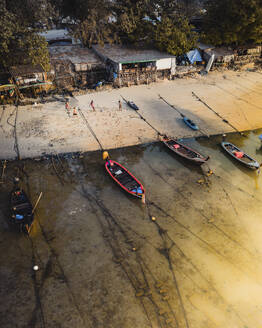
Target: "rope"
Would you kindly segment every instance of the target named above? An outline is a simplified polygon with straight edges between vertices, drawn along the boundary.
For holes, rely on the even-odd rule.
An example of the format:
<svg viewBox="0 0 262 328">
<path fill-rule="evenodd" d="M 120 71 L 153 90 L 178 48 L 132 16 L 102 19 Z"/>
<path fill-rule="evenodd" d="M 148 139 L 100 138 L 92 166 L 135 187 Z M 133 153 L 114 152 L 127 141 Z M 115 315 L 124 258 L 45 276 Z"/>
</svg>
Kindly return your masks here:
<svg viewBox="0 0 262 328">
<path fill-rule="evenodd" d="M 20 154 L 18 145 L 17 132 L 17 128 L 16 130 L 17 125 L 18 109 L 18 104 L 16 107 L 16 113 L 14 127 L 14 138 L 15 140 L 14 145 L 14 149 L 17 154 L 17 159 L 20 160 Z"/>
<path fill-rule="evenodd" d="M 176 107 L 169 103 L 159 94 L 159 98 L 163 100 L 164 102 L 175 110 L 180 114 L 183 119 L 185 116 L 181 111 L 180 113 L 180 109 L 179 111 Z"/>
<path fill-rule="evenodd" d="M 150 124 L 142 114 L 137 111 L 135 111 L 140 118 L 141 119 L 146 123 L 159 135 L 164 135 L 152 125 Z M 126 103 L 128 104 L 128 101 L 124 98 L 121 96 Z"/>
<path fill-rule="evenodd" d="M 197 98 L 196 99 L 202 103 L 210 110 L 214 113 L 220 118 L 221 118 L 223 122 L 227 124 L 231 127 L 242 136 L 244 135 L 235 127 L 217 112 L 213 109 L 206 103 L 193 92 L 192 91 L 192 95 Z"/>
<path fill-rule="evenodd" d="M 186 116 L 178 110 L 175 106 L 169 103 L 160 95 L 159 94 L 159 98 L 163 100 L 165 103 L 178 112 L 181 116 L 183 118 Z M 205 136 L 209 138 L 210 136 L 201 129 L 199 129 L 197 130 Z"/>
<path fill-rule="evenodd" d="M 104 150 L 102 145 L 96 135 L 88 122 L 88 121 L 84 115 L 81 109 L 79 107 L 78 110 L 82 118 L 86 124 L 91 133 L 99 145 L 102 152 Z"/>
</svg>

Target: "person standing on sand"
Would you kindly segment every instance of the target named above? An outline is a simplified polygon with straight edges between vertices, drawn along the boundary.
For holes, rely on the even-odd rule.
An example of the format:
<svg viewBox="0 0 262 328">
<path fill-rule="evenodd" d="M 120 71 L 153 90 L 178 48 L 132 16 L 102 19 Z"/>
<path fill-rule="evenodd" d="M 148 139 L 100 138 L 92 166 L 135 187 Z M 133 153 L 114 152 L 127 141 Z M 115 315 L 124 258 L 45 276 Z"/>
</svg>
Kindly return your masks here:
<svg viewBox="0 0 262 328">
<path fill-rule="evenodd" d="M 122 104 L 120 100 L 118 101 L 119 105 L 119 111 L 122 111 Z"/>
<path fill-rule="evenodd" d="M 92 108 L 94 112 L 95 110 L 94 104 L 93 100 L 91 100 L 90 105 Z"/>
<path fill-rule="evenodd" d="M 65 109 L 68 111 L 70 109 L 69 102 L 67 100 L 65 104 Z"/>
<path fill-rule="evenodd" d="M 75 106 L 73 109 L 73 116 L 77 116 L 77 111 Z"/>
</svg>

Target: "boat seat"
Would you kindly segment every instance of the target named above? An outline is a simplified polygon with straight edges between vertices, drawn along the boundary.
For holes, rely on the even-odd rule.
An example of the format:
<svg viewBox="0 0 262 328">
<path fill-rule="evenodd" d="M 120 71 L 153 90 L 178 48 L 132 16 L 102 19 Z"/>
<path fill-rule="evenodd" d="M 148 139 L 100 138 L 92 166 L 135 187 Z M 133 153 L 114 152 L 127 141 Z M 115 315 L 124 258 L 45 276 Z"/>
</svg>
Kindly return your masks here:
<svg viewBox="0 0 262 328">
<path fill-rule="evenodd" d="M 121 179 L 121 181 L 127 178 L 128 177 L 129 179 L 130 175 L 125 172 L 123 173 L 122 174 L 117 176 L 118 175 L 114 176 L 117 177 L 120 182 Z"/>
<path fill-rule="evenodd" d="M 139 184 L 134 180 L 132 181 L 131 181 L 125 185 L 126 188 L 130 190 L 131 189 L 133 189 L 139 186 Z"/>
<path fill-rule="evenodd" d="M 31 204 L 27 203 L 21 203 L 23 204 L 19 204 L 12 206 L 16 208 L 16 211 L 18 211 L 22 210 L 27 209 L 31 210 L 32 208 Z"/>
<path fill-rule="evenodd" d="M 134 180 L 128 175 L 129 176 L 125 176 L 123 179 L 122 177 L 119 179 L 118 180 L 121 184 L 125 185 L 130 182 Z"/>
</svg>

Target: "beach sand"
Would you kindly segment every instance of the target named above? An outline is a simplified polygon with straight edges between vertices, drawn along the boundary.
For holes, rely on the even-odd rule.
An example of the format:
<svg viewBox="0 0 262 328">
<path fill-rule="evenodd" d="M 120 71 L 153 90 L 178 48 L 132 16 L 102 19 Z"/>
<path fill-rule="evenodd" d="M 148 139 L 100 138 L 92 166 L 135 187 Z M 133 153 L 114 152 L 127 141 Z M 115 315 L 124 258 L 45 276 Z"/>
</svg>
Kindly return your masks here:
<svg viewBox="0 0 262 328">
<path fill-rule="evenodd" d="M 158 140 L 158 134 L 130 108 L 126 105 L 121 96 L 128 100 L 133 100 L 140 108 L 140 112 L 153 127 L 160 132 L 178 138 L 225 133 L 235 131 L 232 126 L 241 131 L 254 129 L 262 127 L 262 73 L 246 71 L 242 72 L 226 71 L 222 72 L 212 72 L 208 75 L 160 82 L 149 85 L 144 85 L 98 92 L 70 98 L 70 110 L 68 114 L 65 108 L 65 100 L 61 96 L 61 101 L 30 106 L 18 106 L 17 116 L 15 106 L 8 106 L 4 109 L 0 107 L 0 158 L 5 159 L 38 157 L 46 154 L 91 151 L 101 149 L 96 137 L 104 149 L 110 149 L 152 142 Z M 197 124 L 201 131 L 193 131 L 184 124 L 179 113 L 159 98 L 159 94 Z M 193 96 L 193 92 L 233 126 L 227 124 L 206 106 Z M 119 110 L 118 100 L 122 100 L 122 111 Z M 18 150 L 14 149 L 15 135 L 17 142 Z M 73 115 L 73 106 L 77 109 L 77 115 Z M 95 110 L 89 105 L 93 99 Z M 84 116 L 80 115 L 79 107 Z"/>
</svg>

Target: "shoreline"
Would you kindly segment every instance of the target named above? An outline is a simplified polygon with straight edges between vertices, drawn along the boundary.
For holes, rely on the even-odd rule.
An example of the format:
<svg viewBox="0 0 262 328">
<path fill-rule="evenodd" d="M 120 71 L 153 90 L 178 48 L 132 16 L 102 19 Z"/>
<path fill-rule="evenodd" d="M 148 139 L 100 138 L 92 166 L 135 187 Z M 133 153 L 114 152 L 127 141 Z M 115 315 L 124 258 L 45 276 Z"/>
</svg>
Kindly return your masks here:
<svg viewBox="0 0 262 328">
<path fill-rule="evenodd" d="M 146 144 L 157 141 L 157 133 L 131 109 L 124 103 L 122 97 L 128 100 L 133 100 L 140 108 L 140 112 L 147 121 L 160 132 L 176 138 L 194 138 L 203 135 L 217 135 L 225 133 L 234 132 L 233 125 L 239 131 L 252 131 L 262 127 L 262 74 L 258 72 L 241 72 L 227 71 L 225 72 L 212 72 L 207 75 L 170 81 L 166 81 L 150 84 L 99 92 L 70 98 L 70 113 L 66 112 L 64 100 L 33 106 L 6 106 L 4 111 L 0 106 L 0 160 L 15 160 L 19 154 L 20 159 L 39 158 L 46 156 L 60 154 L 93 152 L 100 149 L 99 143 L 106 150 Z M 197 124 L 201 131 L 190 130 L 183 122 L 179 113 L 159 98 L 159 94 L 169 103 L 173 105 Z M 227 124 L 206 106 L 195 98 L 191 93 L 195 94 L 233 126 Z M 73 107 L 78 108 L 77 115 L 73 115 Z M 95 111 L 89 105 L 93 99 Z M 119 110 L 119 99 L 122 105 L 122 110 Z M 13 148 L 17 139 L 17 151 Z"/>
<path fill-rule="evenodd" d="M 104 150 L 99 149 L 87 151 L 81 151 L 63 152 L 59 153 L 55 152 L 48 154 L 40 156 L 35 157 L 13 158 L 7 159 L 9 158 L 0 158 L 0 161 L 15 162 L 15 161 L 30 160 L 38 162 L 48 160 L 52 158 L 52 156 L 57 156 L 65 159 L 66 158 L 70 157 L 73 159 L 80 158 L 80 159 L 84 157 L 86 155 L 95 154 L 99 154 L 99 152 L 108 151 L 113 150 L 120 151 L 123 149 L 127 149 L 135 147 L 146 147 L 154 144 L 161 143 L 161 141 L 159 140 L 153 140 L 153 141 L 145 143 L 120 147 L 108 149 L 102 149 Z M 222 137 L 223 133 L 218 133 L 220 134 L 212 134 L 208 136 L 204 135 L 195 136 L 191 137 L 183 137 L 179 138 L 182 140 L 182 139 L 187 141 L 191 139 L 193 139 L 197 141 L 203 139 L 207 139 L 211 138 Z M 245 133 L 255 132 L 262 129 L 262 127 L 254 130 L 245 130 L 240 132 L 244 135 L 245 135 Z M 235 131 L 231 131 L 226 133 L 226 136 L 236 135 L 239 133 Z"/>
</svg>

